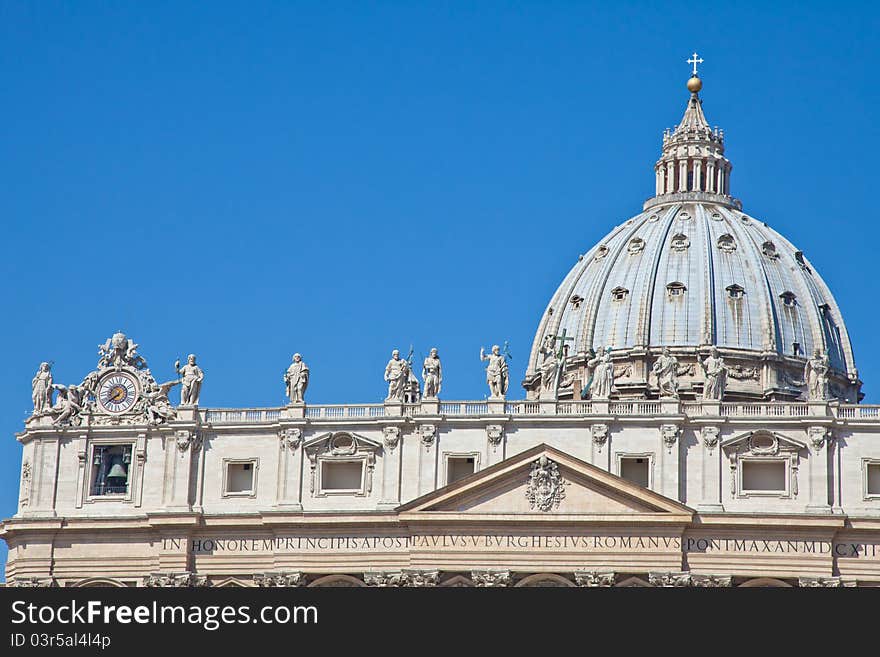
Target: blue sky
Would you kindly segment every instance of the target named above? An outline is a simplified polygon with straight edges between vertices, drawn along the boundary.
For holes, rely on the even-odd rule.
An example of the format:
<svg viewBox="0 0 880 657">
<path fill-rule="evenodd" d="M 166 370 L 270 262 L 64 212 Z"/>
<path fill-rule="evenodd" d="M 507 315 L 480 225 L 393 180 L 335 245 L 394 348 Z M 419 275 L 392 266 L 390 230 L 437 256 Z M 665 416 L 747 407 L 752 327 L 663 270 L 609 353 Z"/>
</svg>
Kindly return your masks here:
<svg viewBox="0 0 880 657">
<path fill-rule="evenodd" d="M 14 438 L 30 408 L 30 381 L 41 360 L 54 360 L 55 382 L 76 383 L 97 364 L 96 345 L 121 328 L 137 341 L 158 379 L 172 378 L 174 359 L 195 351 L 206 373 L 203 406 L 269 406 L 283 403 L 282 373 L 294 351 L 302 352 L 313 373 L 307 399 L 312 403 L 379 402 L 386 391 L 381 372 L 392 348 L 414 346 L 417 357 L 437 345 L 444 363 L 444 396 L 449 399 L 482 398 L 486 393 L 478 347 L 509 340 L 515 383 L 521 379 L 536 324 L 551 294 L 578 257 L 652 195 L 662 130 L 677 123 L 687 100 L 688 55 L 701 53 L 704 109 L 710 122 L 724 128 L 733 171 L 732 191 L 752 213 L 801 247 L 830 286 L 846 318 L 868 402 L 880 402 L 880 355 L 875 348 L 878 228 L 874 188 L 876 181 L 879 12 L 875 3 L 849 3 L 830 10 L 827 3 L 437 3 L 3 2 L 0 6 L 0 70 L 2 74 L 0 291 L 2 295 L 0 402 L 0 518 L 15 513 L 21 452 Z"/>
</svg>

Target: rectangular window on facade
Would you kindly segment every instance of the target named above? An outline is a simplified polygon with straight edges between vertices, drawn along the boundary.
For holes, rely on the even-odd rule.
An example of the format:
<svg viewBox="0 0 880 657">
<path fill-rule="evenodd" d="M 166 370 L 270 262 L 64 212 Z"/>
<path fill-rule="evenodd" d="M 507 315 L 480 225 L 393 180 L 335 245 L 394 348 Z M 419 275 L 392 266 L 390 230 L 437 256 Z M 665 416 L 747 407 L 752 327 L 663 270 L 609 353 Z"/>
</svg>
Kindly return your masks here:
<svg viewBox="0 0 880 657">
<path fill-rule="evenodd" d="M 228 462 L 226 466 L 226 479 L 225 494 L 231 494 L 249 495 L 254 493 L 255 475 L 255 462 L 250 461 L 246 462 Z"/>
<path fill-rule="evenodd" d="M 363 475 L 364 463 L 361 459 L 357 461 L 321 461 L 321 488 L 325 491 L 348 491 L 360 493 L 363 487 Z"/>
<path fill-rule="evenodd" d="M 868 496 L 880 496 L 880 462 L 866 463 L 866 492 Z"/>
<path fill-rule="evenodd" d="M 741 462 L 742 472 L 742 492 L 763 492 L 786 493 L 786 462 L 781 460 L 775 461 L 753 461 L 745 460 Z"/>
<path fill-rule="evenodd" d="M 646 488 L 649 488 L 649 467 L 650 465 L 648 457 L 622 457 L 620 460 L 620 474 L 621 478 Z"/>
<path fill-rule="evenodd" d="M 96 445 L 93 452 L 90 496 L 127 495 L 129 491 L 132 445 Z"/>
<path fill-rule="evenodd" d="M 471 456 L 464 456 L 462 457 L 449 457 L 447 460 L 447 485 L 475 473 L 475 457 Z"/>
</svg>

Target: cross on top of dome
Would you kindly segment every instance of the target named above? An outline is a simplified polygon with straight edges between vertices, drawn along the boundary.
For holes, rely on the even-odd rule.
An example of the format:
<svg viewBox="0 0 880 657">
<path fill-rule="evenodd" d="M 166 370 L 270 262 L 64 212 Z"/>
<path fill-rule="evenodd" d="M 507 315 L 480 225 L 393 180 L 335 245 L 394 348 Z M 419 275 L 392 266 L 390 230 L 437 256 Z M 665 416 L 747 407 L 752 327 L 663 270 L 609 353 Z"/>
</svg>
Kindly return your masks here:
<svg viewBox="0 0 880 657">
<path fill-rule="evenodd" d="M 702 63 L 705 61 L 701 58 L 698 58 L 697 52 L 694 52 L 691 58 L 687 60 L 687 63 L 693 64 L 693 68 L 692 77 L 698 77 L 697 65 Z"/>
</svg>

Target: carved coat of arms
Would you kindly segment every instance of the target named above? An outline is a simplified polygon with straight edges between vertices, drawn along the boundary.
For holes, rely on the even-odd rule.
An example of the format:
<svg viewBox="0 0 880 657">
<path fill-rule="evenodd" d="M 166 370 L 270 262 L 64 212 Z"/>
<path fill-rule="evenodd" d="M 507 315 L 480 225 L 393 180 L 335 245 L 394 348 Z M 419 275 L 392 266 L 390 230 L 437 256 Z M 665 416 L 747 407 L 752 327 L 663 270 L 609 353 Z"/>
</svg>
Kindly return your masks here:
<svg viewBox="0 0 880 657">
<path fill-rule="evenodd" d="M 532 466 L 526 492 L 526 496 L 530 504 L 530 508 L 546 512 L 558 507 L 565 496 L 564 487 L 566 483 L 559 472 L 557 464 L 545 456 L 541 456 Z"/>
</svg>

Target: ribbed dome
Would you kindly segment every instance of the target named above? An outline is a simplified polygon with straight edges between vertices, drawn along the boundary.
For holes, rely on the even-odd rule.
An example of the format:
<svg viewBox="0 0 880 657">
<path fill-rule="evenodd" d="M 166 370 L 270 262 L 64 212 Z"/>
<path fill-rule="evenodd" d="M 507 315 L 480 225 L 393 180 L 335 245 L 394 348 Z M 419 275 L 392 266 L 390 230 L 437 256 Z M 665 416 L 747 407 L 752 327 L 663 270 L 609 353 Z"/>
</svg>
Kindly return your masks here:
<svg viewBox="0 0 880 657">
<path fill-rule="evenodd" d="M 566 371 L 582 383 L 589 374 L 583 369 L 589 353 L 611 347 L 618 378 L 614 385 L 619 397 L 650 397 L 657 389 L 649 377 L 650 365 L 662 347 L 669 347 L 683 367 L 681 395 L 697 397 L 704 379 L 696 358 L 705 358 L 710 345 L 716 345 L 732 369 L 728 388 L 730 397 L 758 399 L 792 399 L 803 395 L 804 364 L 816 349 L 827 352 L 831 367 L 830 395 L 857 402 L 859 381 L 850 343 L 840 311 L 828 287 L 800 250 L 760 220 L 740 212 L 741 203 L 727 194 L 731 166 L 723 156 L 723 133 L 708 130 L 696 92 L 689 101 L 684 119 L 675 132 L 664 136 L 664 155 L 654 168 L 658 173 L 658 195 L 644 204 L 646 210 L 613 229 L 601 242 L 581 257 L 554 294 L 540 322 L 534 341 L 524 386 L 536 397 L 543 355 L 540 348 L 548 336 L 569 336 Z M 703 172 L 716 172 L 711 183 Z"/>
</svg>

